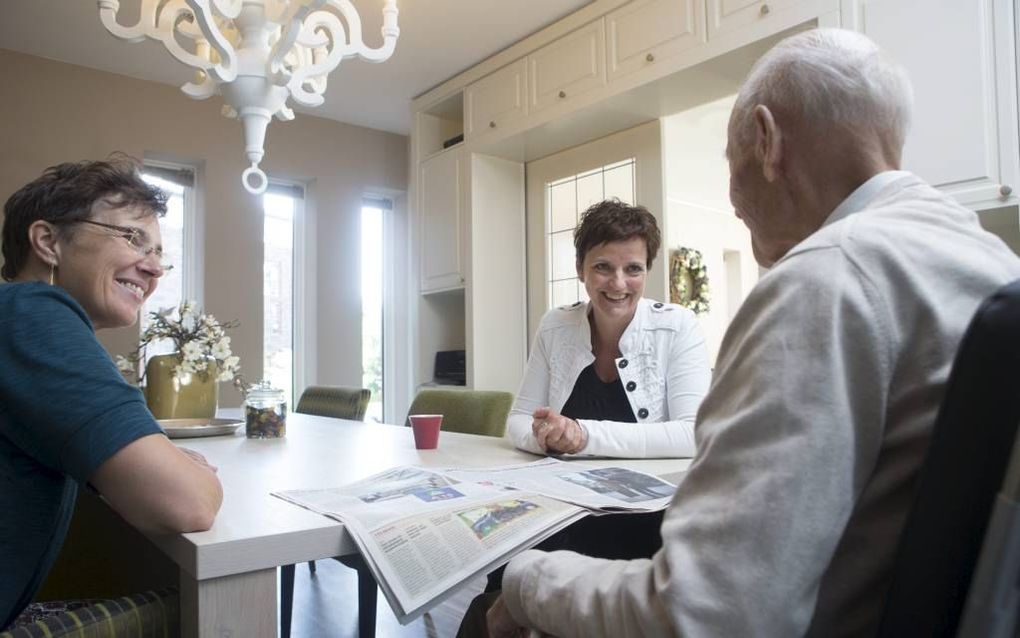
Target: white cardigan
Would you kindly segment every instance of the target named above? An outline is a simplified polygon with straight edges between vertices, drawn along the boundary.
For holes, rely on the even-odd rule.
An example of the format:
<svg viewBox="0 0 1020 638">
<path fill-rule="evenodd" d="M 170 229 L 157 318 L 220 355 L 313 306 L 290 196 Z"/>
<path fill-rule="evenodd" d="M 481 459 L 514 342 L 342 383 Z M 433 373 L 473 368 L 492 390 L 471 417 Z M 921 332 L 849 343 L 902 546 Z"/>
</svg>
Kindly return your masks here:
<svg viewBox="0 0 1020 638">
<path fill-rule="evenodd" d="M 584 419 L 579 422 L 588 430 L 588 442 L 581 455 L 629 458 L 667 457 L 692 457 L 695 450 L 693 426 L 698 408 L 709 387 L 710 371 L 704 339 L 694 313 L 680 306 L 641 299 L 634 317 L 621 337 L 619 345 L 621 355 L 616 361 L 619 375 L 637 423 L 629 423 Z M 594 361 L 588 317 L 589 304 L 579 303 L 551 310 L 543 317 L 535 338 L 521 387 L 507 421 L 507 437 L 517 448 L 543 454 L 532 432 L 533 411 L 546 405 L 559 413 L 571 394 L 581 372 Z"/>
</svg>

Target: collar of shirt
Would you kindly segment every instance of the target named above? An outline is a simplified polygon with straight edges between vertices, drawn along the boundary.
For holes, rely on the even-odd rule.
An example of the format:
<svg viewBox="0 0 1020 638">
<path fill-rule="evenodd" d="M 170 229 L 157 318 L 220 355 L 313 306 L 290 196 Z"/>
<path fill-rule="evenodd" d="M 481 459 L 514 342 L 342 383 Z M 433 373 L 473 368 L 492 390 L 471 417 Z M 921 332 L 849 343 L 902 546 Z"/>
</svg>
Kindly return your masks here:
<svg viewBox="0 0 1020 638">
<path fill-rule="evenodd" d="M 909 171 L 891 170 L 877 173 L 857 188 L 833 210 L 823 224 L 823 227 L 840 220 L 867 207 L 870 202 L 886 187 L 896 181 L 912 175 Z"/>
</svg>

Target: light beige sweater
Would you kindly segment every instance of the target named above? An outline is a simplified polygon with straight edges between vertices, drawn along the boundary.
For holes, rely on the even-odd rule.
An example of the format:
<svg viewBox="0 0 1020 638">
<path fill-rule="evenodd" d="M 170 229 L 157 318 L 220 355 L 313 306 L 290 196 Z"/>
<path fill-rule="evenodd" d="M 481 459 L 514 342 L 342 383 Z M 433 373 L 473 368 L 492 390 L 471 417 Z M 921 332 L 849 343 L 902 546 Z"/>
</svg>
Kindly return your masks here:
<svg viewBox="0 0 1020 638">
<path fill-rule="evenodd" d="M 975 216 L 910 174 L 891 172 L 873 177 L 835 210 L 821 229 L 794 248 L 765 275 L 743 304 L 724 338 L 712 386 L 699 412 L 696 427 L 697 455 L 664 519 L 662 548 L 650 561 L 607 561 L 565 552 L 527 552 L 511 561 L 504 577 L 504 597 L 514 618 L 556 636 L 833 636 L 870 634 L 878 622 L 896 542 L 912 499 L 911 482 L 920 465 L 958 343 L 979 302 L 1003 284 L 1020 277 L 1020 261 L 999 239 L 982 230 Z"/>
</svg>

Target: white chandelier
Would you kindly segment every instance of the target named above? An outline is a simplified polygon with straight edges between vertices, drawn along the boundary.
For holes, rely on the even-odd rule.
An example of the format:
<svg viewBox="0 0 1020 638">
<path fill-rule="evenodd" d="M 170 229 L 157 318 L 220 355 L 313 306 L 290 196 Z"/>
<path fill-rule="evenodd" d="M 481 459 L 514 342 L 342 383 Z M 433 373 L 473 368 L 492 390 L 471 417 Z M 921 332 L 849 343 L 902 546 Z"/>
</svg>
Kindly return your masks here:
<svg viewBox="0 0 1020 638">
<path fill-rule="evenodd" d="M 399 34 L 396 0 L 386 0 L 383 9 L 382 46 L 372 50 L 363 43 L 360 17 L 350 0 L 140 0 L 140 21 L 129 28 L 117 22 L 120 0 L 97 0 L 102 23 L 111 34 L 126 41 L 139 42 L 149 38 L 160 41 L 177 60 L 196 69 L 195 80 L 180 87 L 184 93 L 195 99 L 205 99 L 219 93 L 224 97 L 223 115 L 243 121 L 246 157 L 252 164 L 242 174 L 242 184 L 255 195 L 265 191 L 269 181 L 258 165 L 263 158 L 266 128 L 272 116 L 284 121 L 295 118 L 286 101 L 292 97 L 297 104 L 314 108 L 322 104 L 328 75 L 344 58 L 356 56 L 371 62 L 383 62 L 392 55 Z"/>
</svg>

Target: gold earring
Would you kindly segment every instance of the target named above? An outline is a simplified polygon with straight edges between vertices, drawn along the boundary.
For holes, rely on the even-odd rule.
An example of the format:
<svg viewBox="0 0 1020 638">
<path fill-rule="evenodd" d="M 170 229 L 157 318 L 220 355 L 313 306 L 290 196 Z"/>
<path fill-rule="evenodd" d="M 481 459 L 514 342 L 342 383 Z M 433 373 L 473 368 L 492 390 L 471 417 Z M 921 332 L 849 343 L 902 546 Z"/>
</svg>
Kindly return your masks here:
<svg viewBox="0 0 1020 638">
<path fill-rule="evenodd" d="M 49 278 L 49 283 L 51 286 L 55 285 L 55 273 L 56 265 L 53 263 L 51 263 L 51 266 Z"/>
</svg>

